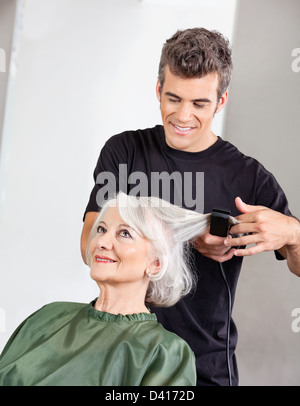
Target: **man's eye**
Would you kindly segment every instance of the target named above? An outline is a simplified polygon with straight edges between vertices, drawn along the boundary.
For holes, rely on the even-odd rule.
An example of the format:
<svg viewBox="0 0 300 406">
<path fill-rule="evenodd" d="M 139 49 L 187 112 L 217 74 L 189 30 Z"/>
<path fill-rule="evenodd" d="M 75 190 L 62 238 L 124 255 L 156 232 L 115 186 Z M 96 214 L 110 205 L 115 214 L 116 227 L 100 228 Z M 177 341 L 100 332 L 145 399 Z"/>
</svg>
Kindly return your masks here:
<svg viewBox="0 0 300 406">
<path fill-rule="evenodd" d="M 204 108 L 205 106 L 206 105 L 202 105 L 195 103 L 194 104 L 195 107 L 201 109 L 199 108 Z"/>
<path fill-rule="evenodd" d="M 105 228 L 102 226 L 98 226 L 97 229 L 97 233 L 104 233 L 105 232 Z"/>
<path fill-rule="evenodd" d="M 173 99 L 169 98 L 169 101 L 173 103 L 179 102 L 181 100 L 175 99 Z"/>
</svg>

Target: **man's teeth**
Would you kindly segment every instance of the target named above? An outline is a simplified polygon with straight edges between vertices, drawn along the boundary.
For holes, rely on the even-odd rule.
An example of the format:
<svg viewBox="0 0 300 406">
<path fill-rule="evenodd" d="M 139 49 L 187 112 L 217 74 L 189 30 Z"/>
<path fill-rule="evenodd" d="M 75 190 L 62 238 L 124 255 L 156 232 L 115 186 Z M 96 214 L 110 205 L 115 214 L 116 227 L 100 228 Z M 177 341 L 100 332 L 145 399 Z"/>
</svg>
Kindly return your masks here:
<svg viewBox="0 0 300 406">
<path fill-rule="evenodd" d="M 179 129 L 181 131 L 187 131 L 191 129 L 193 127 L 186 127 L 184 128 L 177 125 L 174 126 Z"/>
</svg>

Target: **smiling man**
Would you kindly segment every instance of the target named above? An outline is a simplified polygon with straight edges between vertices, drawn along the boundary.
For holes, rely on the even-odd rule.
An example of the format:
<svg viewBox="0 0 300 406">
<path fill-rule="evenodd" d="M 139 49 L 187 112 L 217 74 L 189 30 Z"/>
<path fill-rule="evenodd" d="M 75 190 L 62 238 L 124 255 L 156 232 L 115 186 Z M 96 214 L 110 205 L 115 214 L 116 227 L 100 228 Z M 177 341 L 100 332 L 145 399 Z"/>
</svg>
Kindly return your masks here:
<svg viewBox="0 0 300 406">
<path fill-rule="evenodd" d="M 165 71 L 165 75 L 163 89 L 159 79 L 156 87 L 157 96 L 160 102 L 161 112 L 165 134 L 166 143 L 172 148 L 189 152 L 197 152 L 207 149 L 217 141 L 217 137 L 211 130 L 212 122 L 214 114 L 222 110 L 225 105 L 227 99 L 228 91 L 225 91 L 223 95 L 218 100 L 219 77 L 217 73 L 212 73 L 203 77 L 188 79 L 179 77 L 172 73 L 168 65 Z"/>
<path fill-rule="evenodd" d="M 235 352 L 237 341 L 237 330 L 232 319 L 227 323 L 234 297 L 243 257 L 268 250 L 274 251 L 278 259 L 286 258 L 289 269 L 296 275 L 300 276 L 300 225 L 298 220 L 291 216 L 286 197 L 273 175 L 254 159 L 244 155 L 235 147 L 213 133 L 211 127 L 214 116 L 226 106 L 232 69 L 231 51 L 228 42 L 219 32 L 196 28 L 176 32 L 164 45 L 161 56 L 156 93 L 160 103 L 163 126 L 159 125 L 144 130 L 128 131 L 111 137 L 102 149 L 94 174 L 95 183 L 85 212 L 81 243 L 82 254 L 84 261 L 88 236 L 101 205 L 99 197 L 104 184 L 96 182 L 99 174 L 109 174 L 106 179 L 128 194 L 135 194 L 137 189 L 132 182 L 118 182 L 119 168 L 126 164 L 128 176 L 139 174 L 139 193 L 153 195 L 152 174 L 169 174 L 171 188 L 170 201 L 175 204 L 179 193 L 183 207 L 195 210 L 203 206 L 203 213 L 209 213 L 216 207 L 228 208 L 233 216 L 237 216 L 241 223 L 231 228 L 232 234 L 247 234 L 238 238 L 225 238 L 211 235 L 207 232 L 193 244 L 193 264 L 198 276 L 198 283 L 195 292 L 170 308 L 153 308 L 156 315 L 165 328 L 176 333 L 187 341 L 196 355 L 197 385 L 238 385 L 238 374 Z M 205 203 L 192 206 L 186 202 L 199 202 L 202 198 Z M 163 197 L 163 190 L 156 187 L 155 192 Z"/>
</svg>

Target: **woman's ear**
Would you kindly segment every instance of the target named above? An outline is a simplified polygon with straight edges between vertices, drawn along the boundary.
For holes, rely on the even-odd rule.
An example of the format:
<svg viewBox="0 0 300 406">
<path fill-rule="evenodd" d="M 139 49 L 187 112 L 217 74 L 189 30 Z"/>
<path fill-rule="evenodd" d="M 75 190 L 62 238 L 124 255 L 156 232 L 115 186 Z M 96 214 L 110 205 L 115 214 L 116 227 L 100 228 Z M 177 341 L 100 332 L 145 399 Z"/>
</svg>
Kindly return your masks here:
<svg viewBox="0 0 300 406">
<path fill-rule="evenodd" d="M 156 258 L 156 259 L 151 262 L 148 266 L 146 271 L 146 275 L 149 276 L 157 274 L 160 270 L 161 269 L 161 265 L 160 260 Z"/>
</svg>

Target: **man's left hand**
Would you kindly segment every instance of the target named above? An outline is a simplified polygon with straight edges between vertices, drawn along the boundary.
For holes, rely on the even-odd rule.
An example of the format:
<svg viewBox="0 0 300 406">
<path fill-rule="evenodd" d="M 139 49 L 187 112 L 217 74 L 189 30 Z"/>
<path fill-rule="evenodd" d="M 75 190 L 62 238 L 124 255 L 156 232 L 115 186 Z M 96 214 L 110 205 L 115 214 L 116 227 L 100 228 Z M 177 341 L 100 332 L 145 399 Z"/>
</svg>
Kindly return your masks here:
<svg viewBox="0 0 300 406">
<path fill-rule="evenodd" d="M 240 223 L 231 227 L 230 234 L 242 234 L 251 233 L 251 234 L 235 238 L 227 238 L 224 243 L 229 247 L 245 246 L 252 245 L 248 248 L 235 250 L 235 255 L 240 256 L 247 256 L 256 254 L 264 251 L 279 250 L 286 258 L 291 260 L 288 266 L 293 273 L 300 275 L 300 224 L 298 220 L 291 216 L 287 216 L 263 206 L 257 206 L 245 204 L 238 196 L 235 201 L 237 208 L 242 214 L 236 218 L 242 223 Z"/>
</svg>

